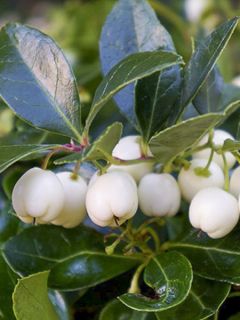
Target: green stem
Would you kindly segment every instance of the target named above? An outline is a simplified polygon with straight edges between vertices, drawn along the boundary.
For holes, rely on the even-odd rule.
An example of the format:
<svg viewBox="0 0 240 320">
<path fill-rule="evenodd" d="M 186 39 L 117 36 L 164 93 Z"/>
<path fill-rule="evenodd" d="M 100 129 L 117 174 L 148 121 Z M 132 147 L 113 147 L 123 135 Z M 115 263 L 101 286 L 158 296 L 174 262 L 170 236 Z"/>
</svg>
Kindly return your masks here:
<svg viewBox="0 0 240 320">
<path fill-rule="evenodd" d="M 128 293 L 132 293 L 137 294 L 135 293 L 140 293 L 139 283 L 139 279 L 141 274 L 143 270 L 146 266 L 148 262 L 147 260 L 147 263 L 144 263 L 139 266 L 136 270 L 131 281 L 130 287 L 128 291 Z"/>
<path fill-rule="evenodd" d="M 224 186 L 224 190 L 228 192 L 229 190 L 229 175 L 227 162 L 226 157 L 223 151 L 222 154 L 221 153 L 223 159 L 224 165 L 224 179 L 225 181 Z"/>
<path fill-rule="evenodd" d="M 212 147 L 211 151 L 208 161 L 204 169 L 204 170 L 208 170 L 210 166 L 213 159 L 214 154 L 214 150 Z"/>
<path fill-rule="evenodd" d="M 127 230 L 125 230 L 112 244 L 106 247 L 105 246 L 105 251 L 107 255 L 112 255 L 114 252 L 119 243 L 123 240 L 127 232 Z"/>
<path fill-rule="evenodd" d="M 73 170 L 71 177 L 71 179 L 76 180 L 78 179 L 79 172 L 81 163 L 81 160 L 78 160 Z"/>
<path fill-rule="evenodd" d="M 214 315 L 214 320 L 218 320 L 218 313 L 219 315 L 218 310 Z"/>
<path fill-rule="evenodd" d="M 156 232 L 150 227 L 148 227 L 143 230 L 148 233 L 149 233 L 154 241 L 155 247 L 155 251 L 158 252 L 160 251 L 160 246 L 161 246 L 159 237 L 158 236 Z"/>
</svg>

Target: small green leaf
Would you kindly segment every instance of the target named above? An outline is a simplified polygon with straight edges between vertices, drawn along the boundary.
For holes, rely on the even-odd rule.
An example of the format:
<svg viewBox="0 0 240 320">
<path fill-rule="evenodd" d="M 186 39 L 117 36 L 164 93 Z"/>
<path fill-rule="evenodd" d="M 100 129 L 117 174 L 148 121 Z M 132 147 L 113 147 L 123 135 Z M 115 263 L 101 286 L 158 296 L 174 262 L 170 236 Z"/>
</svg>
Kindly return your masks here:
<svg viewBox="0 0 240 320">
<path fill-rule="evenodd" d="M 175 241 L 169 243 L 169 249 L 180 252 L 186 256 L 190 261 L 193 267 L 193 271 L 197 274 L 206 278 L 219 281 L 223 281 L 235 284 L 240 284 L 240 276 L 239 272 L 240 268 L 240 255 L 239 228 L 237 228 L 227 236 L 221 239 L 211 239 L 204 232 L 199 233 L 199 230 L 195 230 L 191 229 Z"/>
<path fill-rule="evenodd" d="M 50 288 L 65 290 L 75 290 L 93 286 L 110 279 L 125 272 L 139 264 L 141 261 L 139 257 L 131 256 L 124 256 L 120 254 L 106 255 L 104 245 L 103 236 L 95 231 L 82 226 L 74 229 L 66 229 L 59 227 L 45 225 L 45 226 L 30 227 L 8 241 L 4 247 L 4 254 L 7 260 L 14 270 L 25 276 L 34 273 L 48 269 L 50 270 L 49 282 Z M 29 241 L 29 239 L 34 239 L 34 241 Z"/>
<path fill-rule="evenodd" d="M 135 310 L 153 312 L 166 310 L 179 304 L 186 299 L 191 287 L 193 277 L 191 265 L 187 259 L 182 255 L 175 252 L 171 252 L 167 253 L 164 253 L 151 259 L 144 272 L 144 280 L 148 286 L 153 289 L 157 297 L 150 298 L 140 294 L 135 294 L 127 293 L 120 296 L 119 299 L 127 306 Z"/>
<path fill-rule="evenodd" d="M 2 256 L 2 254 L 0 251 L 0 319 L 3 320 L 15 320 L 15 319 L 12 308 L 12 294 L 14 290 L 14 288 L 17 282 L 17 276 L 10 268 L 5 261 Z"/>
<path fill-rule="evenodd" d="M 156 317 L 151 313 L 142 312 L 130 309 L 119 301 L 120 300 L 114 299 L 116 300 L 113 300 L 105 306 L 100 315 L 99 320 L 156 320 Z"/>
<path fill-rule="evenodd" d="M 51 38 L 37 30 L 29 27 L 18 24 L 7 24 L 0 32 L 0 96 L 9 107 L 12 108 L 17 115 L 29 122 L 34 126 L 74 138 L 80 140 L 81 125 L 80 112 L 80 104 L 77 86 L 72 71 L 61 50 Z"/>
<path fill-rule="evenodd" d="M 45 271 L 40 273 L 34 274 L 24 278 L 20 279 L 17 284 L 13 293 L 13 309 L 17 320 L 40 320 L 44 319 L 53 320 L 58 320 L 59 318 L 55 310 L 48 297 L 47 284 L 48 276 L 50 271 Z"/>
<path fill-rule="evenodd" d="M 181 110 L 183 110 L 194 98 L 203 85 L 213 68 L 232 35 L 238 23 L 238 16 L 226 22 L 221 25 L 215 30 L 204 40 L 198 45 L 189 62 L 185 69 L 184 82 L 181 101 Z"/>
<path fill-rule="evenodd" d="M 223 115 L 219 114 L 214 114 L 210 114 L 204 115 L 189 119 L 166 129 L 162 131 L 158 134 L 152 137 L 149 144 L 151 151 L 156 158 L 163 163 L 165 163 L 169 161 L 189 148 L 194 144 L 223 118 Z"/>
<path fill-rule="evenodd" d="M 211 281 L 194 275 L 192 286 L 188 296 L 184 302 L 175 307 L 165 311 L 161 312 L 155 314 L 157 319 L 162 320 L 201 320 L 206 319 L 210 316 L 216 313 L 219 308 L 227 297 L 231 288 L 230 284 L 219 283 L 221 282 Z"/>
<path fill-rule="evenodd" d="M 156 52 L 146 52 L 133 54 L 126 58 L 120 62 L 114 67 L 111 70 L 103 80 L 98 87 L 94 97 L 93 103 L 86 121 L 86 126 L 85 130 L 88 131 L 92 122 L 96 115 L 107 101 L 116 94 L 116 93 L 127 85 L 137 80 L 148 76 L 156 72 L 161 71 L 174 65 L 183 63 L 182 58 L 178 55 L 170 52 L 164 51 L 158 51 Z"/>
<path fill-rule="evenodd" d="M 10 145 L 6 146 L 0 146 L 0 172 L 2 172 L 15 163 L 33 154 L 45 152 L 46 151 L 57 146 L 58 145 Z"/>
<path fill-rule="evenodd" d="M 224 151 L 230 151 L 230 152 L 234 151 L 238 151 L 240 148 L 240 141 L 230 140 L 232 139 L 227 139 L 226 141 L 225 139 L 222 149 Z"/>
</svg>

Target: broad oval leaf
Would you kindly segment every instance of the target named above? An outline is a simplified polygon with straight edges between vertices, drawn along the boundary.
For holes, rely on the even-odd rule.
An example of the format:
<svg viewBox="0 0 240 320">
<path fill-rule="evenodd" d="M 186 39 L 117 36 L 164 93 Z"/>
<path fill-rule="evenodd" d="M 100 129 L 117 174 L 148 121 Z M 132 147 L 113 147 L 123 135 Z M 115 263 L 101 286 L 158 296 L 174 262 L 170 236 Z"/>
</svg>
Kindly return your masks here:
<svg viewBox="0 0 240 320">
<path fill-rule="evenodd" d="M 187 259 L 182 255 L 175 252 L 171 252 L 167 253 L 163 253 L 151 259 L 144 272 L 144 282 L 155 291 L 156 297 L 152 298 L 147 297 L 141 294 L 135 294 L 127 293 L 120 296 L 119 299 L 127 306 L 135 310 L 153 312 L 166 310 L 179 304 L 185 300 L 189 293 L 191 286 L 193 277 L 191 265 Z"/>
<path fill-rule="evenodd" d="M 159 22 L 155 13 L 146 0 L 122 0 L 117 2 L 110 14 L 108 16 L 102 30 L 100 41 L 100 57 L 104 76 L 118 63 L 127 56 L 137 52 L 154 51 L 163 48 L 171 50 L 174 47 L 170 36 L 164 28 Z M 116 95 L 115 99 L 122 113 L 134 124 L 136 123 L 134 108 L 134 85 L 129 85 Z"/>
<path fill-rule="evenodd" d="M 183 62 L 181 57 L 174 53 L 166 51 L 159 51 L 155 52 L 146 52 L 133 54 L 121 61 L 114 67 L 110 71 L 97 88 L 91 108 L 87 118 L 86 123 L 85 131 L 88 132 L 91 124 L 93 120 L 104 104 L 120 90 L 129 84 L 155 73 L 155 72 L 162 71 L 174 65 L 180 64 Z"/>
<path fill-rule="evenodd" d="M 115 299 L 108 303 L 101 312 L 99 319 L 100 320 L 129 320 L 156 320 L 156 318 L 154 314 L 150 313 L 142 312 L 131 309 L 126 306 L 119 301 L 119 300 Z"/>
<path fill-rule="evenodd" d="M 12 294 L 14 290 L 15 286 L 17 282 L 17 276 L 10 268 L 5 261 L 1 253 L 0 254 L 0 319 L 3 320 L 7 319 L 8 320 L 15 320 L 15 319 L 12 308 Z"/>
<path fill-rule="evenodd" d="M 13 293 L 13 309 L 17 320 L 33 320 L 31 319 L 40 320 L 44 319 L 53 320 L 58 320 L 59 318 L 53 306 L 48 297 L 47 282 L 49 271 L 45 271 L 40 273 L 34 274 L 24 278 L 20 279 L 17 284 Z"/>
<path fill-rule="evenodd" d="M 5 257 L 14 270 L 24 276 L 33 273 L 50 269 L 49 284 L 51 288 L 65 290 L 72 290 L 90 287 L 110 279 L 138 265 L 141 261 L 139 257 L 116 254 L 110 256 L 105 254 L 102 235 L 91 229 L 86 228 L 82 226 L 74 229 L 65 229 L 60 227 L 50 226 L 39 226 L 28 228 L 18 235 L 10 239 L 4 246 L 4 253 Z"/>
<path fill-rule="evenodd" d="M 166 129 L 151 138 L 149 146 L 150 146 L 151 151 L 156 158 L 163 163 L 165 163 L 169 161 L 189 148 L 194 144 L 223 118 L 223 114 L 215 114 L 211 113 L 213 114 L 208 114 L 189 119 Z"/>
<path fill-rule="evenodd" d="M 74 138 L 80 140 L 81 125 L 80 112 L 80 101 L 77 86 L 72 71 L 61 50 L 51 38 L 37 30 L 20 24 L 7 24 L 0 32 L 0 96 L 9 107 L 12 108 L 17 115 L 29 122 L 34 126 Z"/>
<path fill-rule="evenodd" d="M 240 255 L 239 228 L 237 228 L 227 236 L 221 239 L 211 239 L 204 233 L 197 230 L 190 229 L 190 230 L 173 242 L 169 242 L 169 249 L 180 252 L 186 256 L 190 261 L 193 267 L 193 271 L 197 274 L 206 278 L 219 281 L 223 281 L 235 284 L 240 284 Z"/>
<path fill-rule="evenodd" d="M 29 156 L 37 153 L 41 153 L 58 146 L 59 145 L 8 145 L 6 146 L 0 146 L 0 173 L 7 169 L 9 167 L 13 164 Z"/>
<path fill-rule="evenodd" d="M 192 101 L 204 83 L 209 74 L 212 70 L 217 60 L 227 44 L 233 33 L 238 23 L 239 18 L 237 17 L 224 23 L 211 33 L 207 38 L 200 42 L 186 67 L 184 76 L 182 93 L 181 102 L 181 112 Z"/>
<path fill-rule="evenodd" d="M 157 313 L 155 313 L 157 319 L 162 320 L 201 320 L 206 319 L 210 316 L 216 313 L 219 308 L 227 297 L 230 291 L 231 287 L 229 284 L 219 283 L 221 282 L 211 281 L 194 275 L 192 286 L 188 296 L 184 302 L 175 307 L 165 311 Z"/>
</svg>

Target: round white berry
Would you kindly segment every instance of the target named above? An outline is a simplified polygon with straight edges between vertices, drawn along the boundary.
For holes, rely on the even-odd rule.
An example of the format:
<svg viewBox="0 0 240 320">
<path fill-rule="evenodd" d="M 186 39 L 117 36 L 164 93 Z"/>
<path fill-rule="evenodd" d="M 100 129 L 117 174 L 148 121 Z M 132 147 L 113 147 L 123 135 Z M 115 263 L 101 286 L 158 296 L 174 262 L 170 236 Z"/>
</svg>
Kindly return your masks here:
<svg viewBox="0 0 240 320">
<path fill-rule="evenodd" d="M 138 190 L 139 202 L 140 207 L 143 213 L 148 216 L 174 216 L 178 211 L 180 207 L 181 197 L 180 191 L 177 183 L 173 176 L 169 174 L 165 173 L 161 174 L 151 173 L 144 176 L 141 180 L 139 184 Z"/>
<path fill-rule="evenodd" d="M 228 139 L 234 140 L 233 136 L 231 135 L 227 132 L 223 130 L 217 129 L 216 131 L 215 129 L 213 136 L 213 140 L 214 144 L 220 147 L 223 146 L 225 140 Z M 193 153 L 192 157 L 195 159 L 209 159 L 211 151 L 210 147 L 205 149 L 194 153 Z M 231 152 L 225 152 L 225 155 L 227 163 L 229 169 L 233 167 L 236 162 L 236 160 L 234 156 L 233 156 Z M 218 164 L 221 168 L 224 168 L 224 163 L 223 159 L 221 155 L 215 152 L 213 156 L 213 161 Z M 199 146 L 201 146 L 208 142 L 209 135 L 205 135 L 200 141 L 198 145 Z"/>
<path fill-rule="evenodd" d="M 62 209 L 64 205 L 64 191 L 60 181 L 53 172 L 47 170 L 43 170 L 39 168 L 33 168 L 29 170 L 19 179 L 14 187 L 12 195 L 13 208 L 20 219 L 27 223 L 33 222 L 33 218 L 38 218 L 43 222 L 49 222 L 53 220 L 58 216 Z"/>
<path fill-rule="evenodd" d="M 94 223 L 102 227 L 107 226 L 117 227 L 135 215 L 138 205 L 137 187 L 133 178 L 128 174 L 122 171 L 111 171 L 96 178 L 89 188 L 87 192 L 86 201 L 86 206 L 89 217 Z"/>
<path fill-rule="evenodd" d="M 193 199 L 190 205 L 189 212 L 189 216 L 190 222 L 193 227 L 200 229 L 208 234 L 210 237 L 215 239 L 223 237 L 229 233 L 236 225 L 239 219 L 239 210 L 238 201 L 229 193 L 221 189 L 215 187 L 211 187 L 202 190 L 197 193 Z"/>
<path fill-rule="evenodd" d="M 72 173 L 68 172 L 61 172 L 56 175 L 61 182 L 64 190 L 65 196 L 65 200 L 63 208 L 58 216 L 56 220 L 52 221 L 53 224 L 60 225 L 66 228 L 71 228 L 75 227 L 80 224 L 83 220 L 86 214 L 85 201 L 87 190 L 87 185 L 84 179 L 80 176 L 72 178 Z"/>
<path fill-rule="evenodd" d="M 123 138 L 122 138 L 114 148 L 112 154 L 115 157 L 124 160 L 132 160 L 141 158 L 143 155 L 142 156 L 140 141 L 141 143 L 141 137 L 139 136 L 127 136 Z M 110 171 L 118 169 L 116 170 L 121 170 L 126 172 L 130 174 L 135 180 L 138 183 L 143 176 L 148 173 L 152 171 L 153 167 L 153 162 L 143 162 L 138 164 L 124 165 L 113 165 L 107 170 Z M 147 154 L 147 156 L 152 156 L 150 149 L 148 149 Z"/>
<path fill-rule="evenodd" d="M 207 171 L 211 174 L 208 176 L 204 176 L 196 174 L 196 168 L 204 168 L 207 164 L 207 160 L 203 159 L 195 159 L 191 161 L 191 165 L 188 169 L 182 168 L 179 173 L 178 180 L 179 185 L 183 198 L 188 202 L 190 202 L 198 191 L 207 187 L 215 187 L 224 188 L 224 175 L 222 170 L 216 163 L 212 162 L 211 163 Z"/>
</svg>

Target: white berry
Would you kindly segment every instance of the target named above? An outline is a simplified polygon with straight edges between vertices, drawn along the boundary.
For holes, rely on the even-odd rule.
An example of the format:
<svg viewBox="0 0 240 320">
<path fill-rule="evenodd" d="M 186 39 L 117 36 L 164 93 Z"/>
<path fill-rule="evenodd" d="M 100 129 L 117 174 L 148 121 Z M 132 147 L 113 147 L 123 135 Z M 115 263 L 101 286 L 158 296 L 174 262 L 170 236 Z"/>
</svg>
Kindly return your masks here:
<svg viewBox="0 0 240 320">
<path fill-rule="evenodd" d="M 238 198 L 240 194 L 240 166 L 239 166 L 234 170 L 233 170 L 230 180 L 230 191 L 234 196 Z"/>
<path fill-rule="evenodd" d="M 208 169 L 210 176 L 204 176 L 196 174 L 196 168 L 204 168 L 207 164 L 207 160 L 203 159 L 195 159 L 191 161 L 191 165 L 188 169 L 182 168 L 179 173 L 178 180 L 179 186 L 183 197 L 187 202 L 191 201 L 198 191 L 207 187 L 215 187 L 224 188 L 224 175 L 222 170 L 216 163 L 212 162 L 211 163 Z"/>
<path fill-rule="evenodd" d="M 178 211 L 180 207 L 181 200 L 181 196 L 179 188 L 177 183 L 173 176 L 169 174 L 165 173 L 161 174 L 151 173 L 144 176 L 141 180 L 139 184 L 138 190 L 139 202 L 140 207 L 143 213 L 148 216 L 174 216 Z"/>
<path fill-rule="evenodd" d="M 211 187 L 202 190 L 197 193 L 193 199 L 190 205 L 189 212 L 189 216 L 190 222 L 193 227 L 200 229 L 208 234 L 211 238 L 215 239 L 223 237 L 229 233 L 236 225 L 239 219 L 239 210 L 238 201 L 229 193 L 221 189 L 215 187 Z"/>
<path fill-rule="evenodd" d="M 75 227 L 81 223 L 85 217 L 86 214 L 85 201 L 87 190 L 87 185 L 85 181 L 81 176 L 77 176 L 76 178 L 72 179 L 72 173 L 68 172 L 61 172 L 57 174 L 57 178 L 59 179 L 62 184 L 64 191 L 65 195 L 65 199 L 64 206 L 62 210 L 58 216 L 56 220 L 52 221 L 53 224 L 60 225 L 66 228 L 71 228 Z"/>
<path fill-rule="evenodd" d="M 227 132 L 223 130 L 217 129 L 216 131 L 215 129 L 213 136 L 213 140 L 214 144 L 220 147 L 223 146 L 225 140 L 228 139 L 234 140 L 233 136 L 231 135 Z M 205 149 L 197 152 L 196 152 L 192 155 L 194 159 L 198 158 L 199 159 L 209 159 L 211 151 L 210 147 Z M 225 152 L 225 155 L 227 163 L 229 169 L 233 167 L 236 161 L 235 157 L 233 156 L 231 152 Z M 213 161 L 218 164 L 221 168 L 224 168 L 224 163 L 223 159 L 221 155 L 215 152 L 213 157 Z M 208 142 L 209 135 L 205 135 L 200 141 L 198 145 L 199 146 L 203 145 Z"/>
<path fill-rule="evenodd" d="M 123 138 L 122 138 L 114 148 L 112 154 L 113 156 L 123 160 L 131 160 L 138 159 L 142 157 L 141 147 L 140 143 L 141 141 L 141 137 L 139 136 L 127 136 Z M 130 174 L 135 180 L 138 183 L 143 176 L 148 173 L 152 171 L 153 167 L 153 162 L 143 162 L 138 164 L 124 165 L 112 165 L 109 169 L 108 171 L 115 170 L 121 170 L 126 172 Z M 150 149 L 148 149 L 147 154 L 147 156 L 152 156 Z"/>
<path fill-rule="evenodd" d="M 13 207 L 18 217 L 22 220 L 27 223 L 31 223 L 35 217 L 40 219 L 42 223 L 51 221 L 57 217 L 61 211 L 64 205 L 64 191 L 60 181 L 57 177 L 53 172 L 47 170 L 43 170 L 39 168 L 32 168 L 25 173 L 17 182 L 13 189 L 12 198 Z"/>
<path fill-rule="evenodd" d="M 89 185 L 91 185 L 88 190 L 86 198 L 86 206 L 89 217 L 94 223 L 102 227 L 107 226 L 117 227 L 135 215 L 138 205 L 137 187 L 133 178 L 128 174 L 122 171 L 111 171 L 96 178 L 92 177 L 96 180 Z"/>
</svg>

